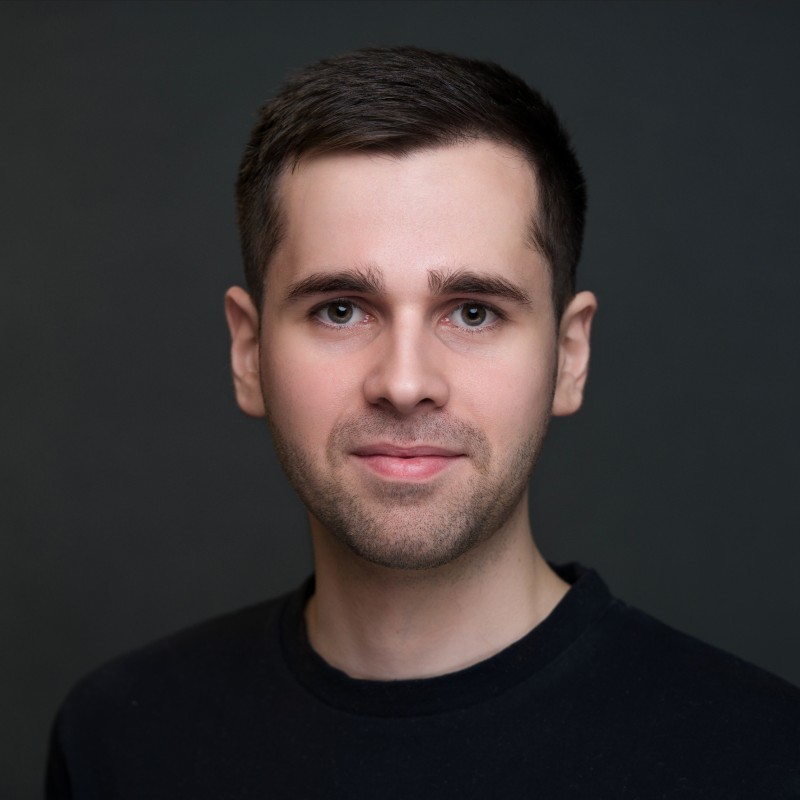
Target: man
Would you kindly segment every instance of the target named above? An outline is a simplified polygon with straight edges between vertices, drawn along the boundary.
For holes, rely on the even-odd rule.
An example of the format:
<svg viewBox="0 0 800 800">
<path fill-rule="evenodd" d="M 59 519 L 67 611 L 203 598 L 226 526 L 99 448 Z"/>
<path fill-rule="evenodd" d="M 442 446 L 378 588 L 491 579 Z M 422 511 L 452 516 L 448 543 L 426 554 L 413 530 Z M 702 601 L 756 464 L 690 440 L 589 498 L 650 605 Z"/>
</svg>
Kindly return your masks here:
<svg viewBox="0 0 800 800">
<path fill-rule="evenodd" d="M 574 566 L 551 568 L 534 545 L 527 514 L 527 487 L 551 414 L 572 414 L 582 404 L 595 296 L 573 290 L 586 206 L 582 174 L 554 112 L 539 95 L 500 67 L 410 48 L 361 51 L 317 64 L 295 77 L 263 111 L 245 153 L 237 189 L 248 291 L 232 287 L 226 297 L 236 398 L 244 413 L 266 418 L 283 465 L 308 510 L 316 574 L 297 592 L 182 633 L 111 663 L 78 685 L 66 703 L 55 728 L 48 783 L 51 798 L 458 797 L 800 798 L 800 698 L 790 685 L 674 631 L 612 598 L 597 574 Z"/>
</svg>

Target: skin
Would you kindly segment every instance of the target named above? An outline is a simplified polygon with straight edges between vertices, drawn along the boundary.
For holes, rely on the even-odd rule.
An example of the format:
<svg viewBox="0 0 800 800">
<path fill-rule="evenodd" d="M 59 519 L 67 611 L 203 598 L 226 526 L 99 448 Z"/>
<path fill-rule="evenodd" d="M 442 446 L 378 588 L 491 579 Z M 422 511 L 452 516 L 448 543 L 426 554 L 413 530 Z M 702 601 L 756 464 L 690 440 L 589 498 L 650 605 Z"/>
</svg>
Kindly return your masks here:
<svg viewBox="0 0 800 800">
<path fill-rule="evenodd" d="M 526 235 L 538 200 L 535 176 L 526 161 L 513 149 L 483 140 L 416 152 L 402 158 L 346 153 L 309 157 L 283 176 L 280 189 L 288 230 L 267 271 L 262 319 L 244 290 L 235 286 L 225 295 L 237 402 L 247 415 L 267 418 L 282 464 L 309 510 L 317 588 L 305 611 L 311 645 L 325 660 L 354 677 L 372 679 L 420 678 L 452 672 L 489 657 L 526 634 L 550 613 L 569 588 L 550 569 L 534 545 L 527 510 L 527 483 L 552 414 L 568 415 L 580 408 L 588 367 L 590 326 L 597 302 L 590 292 L 577 293 L 556 322 L 548 264 Z"/>
</svg>

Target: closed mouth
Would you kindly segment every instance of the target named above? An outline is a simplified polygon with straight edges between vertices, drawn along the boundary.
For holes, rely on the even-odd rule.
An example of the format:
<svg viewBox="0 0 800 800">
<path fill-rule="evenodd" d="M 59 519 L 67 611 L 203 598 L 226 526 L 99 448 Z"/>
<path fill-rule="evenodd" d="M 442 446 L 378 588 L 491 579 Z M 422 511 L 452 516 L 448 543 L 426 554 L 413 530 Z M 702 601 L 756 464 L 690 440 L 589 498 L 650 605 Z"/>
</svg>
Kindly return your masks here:
<svg viewBox="0 0 800 800">
<path fill-rule="evenodd" d="M 379 443 L 356 447 L 351 454 L 373 474 L 385 480 L 407 482 L 429 481 L 461 460 L 466 454 L 453 449 L 430 445 L 403 446 L 385 443 Z"/>
<path fill-rule="evenodd" d="M 466 454 L 462 451 L 431 445 L 424 445 L 402 446 L 386 443 L 376 443 L 355 448 L 351 454 L 362 457 L 383 456 L 394 458 L 409 459 L 427 457 L 455 458 Z"/>
</svg>

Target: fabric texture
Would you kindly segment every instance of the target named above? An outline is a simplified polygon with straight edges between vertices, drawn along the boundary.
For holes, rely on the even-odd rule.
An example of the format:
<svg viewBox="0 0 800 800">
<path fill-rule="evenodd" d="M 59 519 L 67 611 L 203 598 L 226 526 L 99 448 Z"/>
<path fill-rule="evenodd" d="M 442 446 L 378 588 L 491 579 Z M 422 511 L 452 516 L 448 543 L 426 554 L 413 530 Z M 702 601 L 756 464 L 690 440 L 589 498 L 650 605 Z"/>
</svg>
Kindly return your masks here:
<svg viewBox="0 0 800 800">
<path fill-rule="evenodd" d="M 54 726 L 47 777 L 47 800 L 337 798 L 599 798 L 640 800 L 667 798 L 800 799 L 800 691 L 780 679 L 676 631 L 613 598 L 597 573 L 572 565 L 557 570 L 573 586 L 548 618 L 522 639 L 491 658 L 465 670 L 430 680 L 358 681 L 329 666 L 309 646 L 302 612 L 314 580 L 291 594 L 192 628 L 109 663 L 80 682 L 65 701 Z"/>
</svg>

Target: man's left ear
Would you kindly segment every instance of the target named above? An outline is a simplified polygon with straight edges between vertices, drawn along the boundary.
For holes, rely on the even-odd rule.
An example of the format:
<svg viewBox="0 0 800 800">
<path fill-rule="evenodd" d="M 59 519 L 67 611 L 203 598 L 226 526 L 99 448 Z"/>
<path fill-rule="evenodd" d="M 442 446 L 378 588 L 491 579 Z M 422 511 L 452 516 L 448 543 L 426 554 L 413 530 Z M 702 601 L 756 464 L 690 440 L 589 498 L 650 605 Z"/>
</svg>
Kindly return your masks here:
<svg viewBox="0 0 800 800">
<path fill-rule="evenodd" d="M 587 379 L 590 353 L 590 337 L 591 325 L 597 306 L 596 297 L 591 292 L 583 291 L 575 295 L 562 315 L 559 327 L 558 356 L 558 369 L 552 409 L 553 416 L 565 416 L 576 412 L 582 404 L 584 388 Z"/>
</svg>

